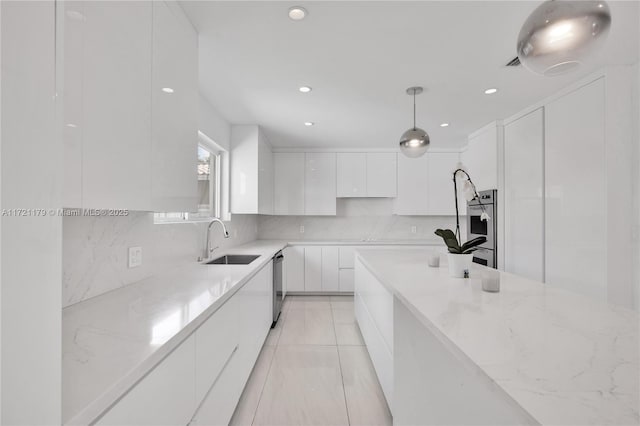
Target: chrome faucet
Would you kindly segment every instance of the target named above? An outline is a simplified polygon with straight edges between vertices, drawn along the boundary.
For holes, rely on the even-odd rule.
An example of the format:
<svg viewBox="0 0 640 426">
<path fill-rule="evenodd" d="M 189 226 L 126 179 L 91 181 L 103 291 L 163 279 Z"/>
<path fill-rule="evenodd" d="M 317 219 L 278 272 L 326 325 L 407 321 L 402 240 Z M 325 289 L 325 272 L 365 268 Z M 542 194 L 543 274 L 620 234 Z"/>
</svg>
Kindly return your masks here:
<svg viewBox="0 0 640 426">
<path fill-rule="evenodd" d="M 217 218 L 213 218 L 207 227 L 206 238 L 205 242 L 204 255 L 204 260 L 209 259 L 211 254 L 217 247 L 213 248 L 211 247 L 210 234 L 211 228 L 214 223 L 219 223 L 222 227 L 224 238 L 229 238 L 229 233 L 226 228 L 225 224 L 221 220 Z"/>
</svg>

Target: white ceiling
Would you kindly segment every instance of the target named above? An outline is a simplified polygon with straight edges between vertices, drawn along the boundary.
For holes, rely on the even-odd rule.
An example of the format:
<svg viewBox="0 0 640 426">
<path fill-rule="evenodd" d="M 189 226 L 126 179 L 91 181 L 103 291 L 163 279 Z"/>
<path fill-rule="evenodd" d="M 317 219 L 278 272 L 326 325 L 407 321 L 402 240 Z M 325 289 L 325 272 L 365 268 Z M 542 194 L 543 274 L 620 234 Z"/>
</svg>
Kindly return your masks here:
<svg viewBox="0 0 640 426">
<path fill-rule="evenodd" d="M 419 85 L 427 88 L 427 92 L 417 97 L 418 111 L 417 126 L 428 130 L 434 147 L 457 147 L 465 144 L 467 135 L 493 120 L 507 117 L 607 64 L 635 63 L 638 59 L 638 2 L 609 2 L 612 12 L 612 28 L 605 48 L 590 66 L 560 77 L 544 77 L 533 74 L 522 67 L 508 69 L 503 65 L 515 56 L 515 44 L 520 27 L 528 15 L 540 2 L 518 1 L 333 1 L 299 2 L 271 1 L 184 1 L 182 5 L 200 33 L 200 83 L 202 94 L 232 123 L 249 123 L 262 125 L 273 146 L 356 147 L 394 148 L 402 132 L 411 126 L 412 100 L 404 91 L 408 86 Z M 308 11 L 308 18 L 298 22 L 289 20 L 287 12 L 291 5 L 303 5 Z M 297 92 L 301 84 L 314 87 L 310 95 Z M 482 92 L 489 87 L 500 88 L 498 94 L 487 96 Z M 314 127 L 304 127 L 305 120 L 317 123 Z M 441 122 L 450 122 L 449 128 L 438 127 Z"/>
</svg>

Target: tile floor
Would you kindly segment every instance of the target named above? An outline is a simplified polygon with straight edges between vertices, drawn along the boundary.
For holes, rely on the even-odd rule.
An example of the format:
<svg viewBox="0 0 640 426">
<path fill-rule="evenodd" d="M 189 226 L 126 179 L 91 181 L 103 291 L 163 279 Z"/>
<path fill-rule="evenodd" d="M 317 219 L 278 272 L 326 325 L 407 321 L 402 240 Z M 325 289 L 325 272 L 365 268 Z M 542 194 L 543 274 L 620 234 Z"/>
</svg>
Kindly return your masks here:
<svg viewBox="0 0 640 426">
<path fill-rule="evenodd" d="M 231 425 L 391 425 L 392 419 L 354 317 L 353 296 L 288 296 L 284 302 L 280 319 L 277 325 L 270 333 L 247 384 L 231 421 Z"/>
</svg>

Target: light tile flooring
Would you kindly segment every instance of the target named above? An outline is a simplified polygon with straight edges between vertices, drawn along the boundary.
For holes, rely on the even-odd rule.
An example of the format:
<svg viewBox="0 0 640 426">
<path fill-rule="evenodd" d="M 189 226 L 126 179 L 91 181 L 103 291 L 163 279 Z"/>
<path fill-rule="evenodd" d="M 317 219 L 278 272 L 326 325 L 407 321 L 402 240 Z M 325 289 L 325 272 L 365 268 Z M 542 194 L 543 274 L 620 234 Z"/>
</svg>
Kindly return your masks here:
<svg viewBox="0 0 640 426">
<path fill-rule="evenodd" d="M 392 419 L 367 351 L 354 317 L 353 296 L 288 296 L 284 302 L 280 319 L 277 325 L 270 333 L 247 384 L 231 421 L 231 425 L 392 425 Z"/>
</svg>

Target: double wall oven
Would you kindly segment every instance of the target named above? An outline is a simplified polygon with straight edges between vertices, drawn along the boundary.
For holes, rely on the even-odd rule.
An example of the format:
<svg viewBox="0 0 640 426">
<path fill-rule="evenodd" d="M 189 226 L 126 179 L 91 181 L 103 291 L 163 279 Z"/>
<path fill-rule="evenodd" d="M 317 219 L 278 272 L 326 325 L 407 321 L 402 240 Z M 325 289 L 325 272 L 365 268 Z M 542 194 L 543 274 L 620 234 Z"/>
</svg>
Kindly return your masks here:
<svg viewBox="0 0 640 426">
<path fill-rule="evenodd" d="M 468 202 L 467 207 L 467 240 L 482 236 L 488 240 L 478 248 L 473 254 L 473 262 L 494 268 L 497 268 L 497 253 L 498 249 L 497 244 L 497 190 L 488 190 L 477 193 L 480 197 Z M 481 216 L 483 212 L 487 213 L 490 219 L 486 221 L 481 220 Z"/>
</svg>

